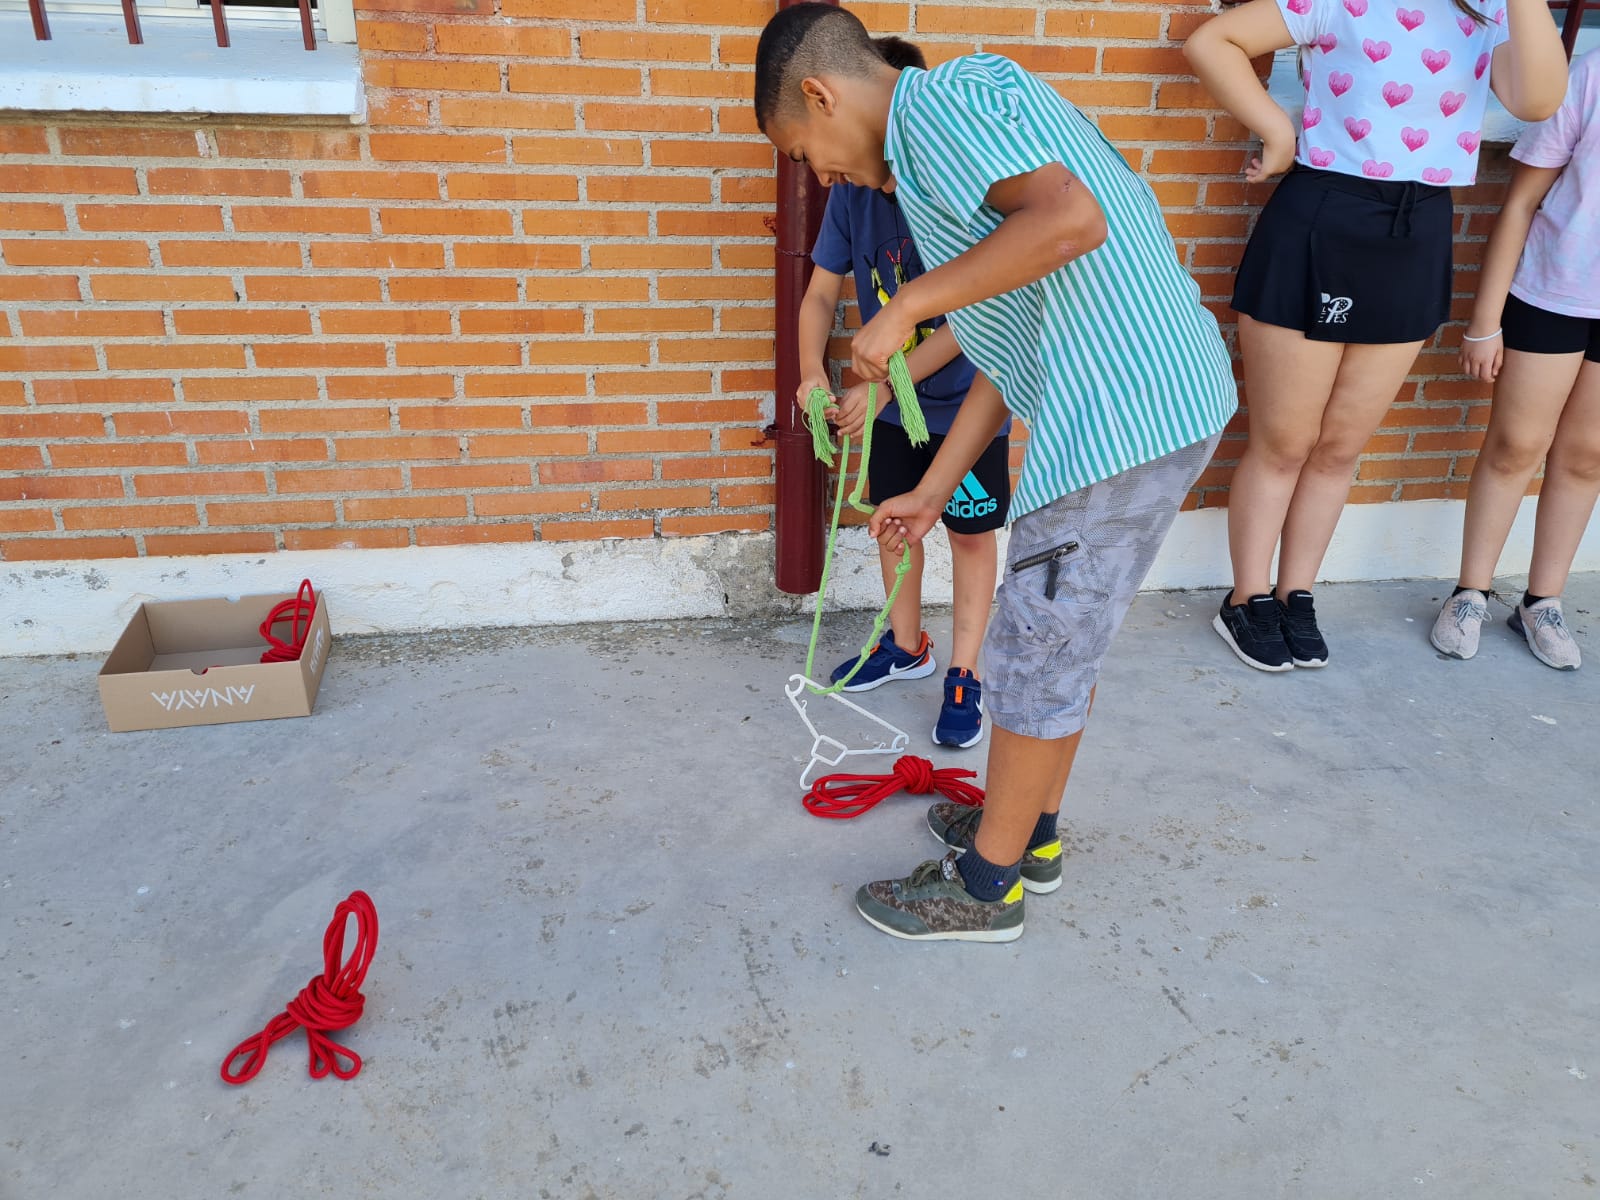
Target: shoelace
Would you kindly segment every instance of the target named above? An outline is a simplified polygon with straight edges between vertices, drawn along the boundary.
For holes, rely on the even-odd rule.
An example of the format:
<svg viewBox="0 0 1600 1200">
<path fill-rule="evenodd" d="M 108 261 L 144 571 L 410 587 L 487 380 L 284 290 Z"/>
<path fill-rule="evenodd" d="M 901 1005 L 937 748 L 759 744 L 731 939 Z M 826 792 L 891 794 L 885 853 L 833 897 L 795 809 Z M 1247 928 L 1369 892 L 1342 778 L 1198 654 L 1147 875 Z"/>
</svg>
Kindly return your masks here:
<svg viewBox="0 0 1600 1200">
<path fill-rule="evenodd" d="M 1487 619 L 1488 613 L 1486 604 L 1462 594 L 1456 597 L 1454 602 L 1453 617 L 1455 623 L 1462 632 L 1466 631 L 1468 619 L 1481 622 Z"/>
<path fill-rule="evenodd" d="M 1552 627 L 1561 632 L 1565 632 L 1564 615 L 1559 607 L 1551 606 L 1533 611 L 1534 625 L 1536 630 Z"/>
<path fill-rule="evenodd" d="M 929 860 L 918 865 L 906 879 L 907 889 L 921 886 L 936 878 L 950 880 L 955 874 L 952 856 L 947 855 L 940 859 Z"/>
</svg>

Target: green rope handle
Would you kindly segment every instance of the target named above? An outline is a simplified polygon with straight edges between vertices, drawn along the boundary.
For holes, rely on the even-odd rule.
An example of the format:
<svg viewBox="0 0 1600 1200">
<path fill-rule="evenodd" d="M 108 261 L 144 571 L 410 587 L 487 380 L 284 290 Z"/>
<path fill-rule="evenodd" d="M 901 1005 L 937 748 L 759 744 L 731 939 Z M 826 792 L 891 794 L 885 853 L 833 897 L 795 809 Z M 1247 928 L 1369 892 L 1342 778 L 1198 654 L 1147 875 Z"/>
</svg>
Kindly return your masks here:
<svg viewBox="0 0 1600 1200">
<path fill-rule="evenodd" d="M 826 689 L 810 683 L 840 518 L 846 492 L 850 437 L 841 438 L 841 459 L 828 536 L 804 672 L 810 692 L 823 696 L 835 694 L 844 689 L 866 662 L 879 639 L 911 565 L 911 545 L 903 544 L 901 562 L 896 566 L 894 582 L 853 667 Z M 833 466 L 833 448 L 823 412 L 834 403 L 833 395 L 821 388 L 812 390 L 803 411 L 806 423 L 812 434 L 814 453 L 825 465 Z M 863 429 L 856 481 L 848 499 L 851 507 L 865 514 L 873 513 L 875 506 L 862 500 L 867 483 L 876 400 L 876 384 L 870 384 L 868 394 L 869 417 Z M 908 436 L 916 444 L 906 413 L 914 411 L 924 443 L 929 437 L 901 354 L 897 352 L 890 361 L 890 378 L 896 389 Z M 910 408 L 898 394 L 900 385 L 895 383 L 897 363 L 910 399 Z"/>
</svg>

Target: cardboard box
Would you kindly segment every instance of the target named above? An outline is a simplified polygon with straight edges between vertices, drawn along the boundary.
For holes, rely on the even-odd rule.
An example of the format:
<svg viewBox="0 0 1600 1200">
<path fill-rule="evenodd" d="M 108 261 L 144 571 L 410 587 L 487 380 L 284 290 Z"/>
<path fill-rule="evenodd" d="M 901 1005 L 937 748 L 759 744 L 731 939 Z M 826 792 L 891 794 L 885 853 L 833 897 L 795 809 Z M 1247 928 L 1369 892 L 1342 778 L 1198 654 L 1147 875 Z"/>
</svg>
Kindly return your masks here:
<svg viewBox="0 0 1600 1200">
<path fill-rule="evenodd" d="M 296 594 L 141 603 L 99 674 L 99 688 L 111 731 L 118 732 L 306 716 L 311 714 L 332 644 L 325 597 L 317 593 L 315 612 L 303 651 L 298 661 L 262 663 L 260 659 L 267 646 L 258 629 L 273 607 Z M 282 623 L 274 632 L 288 640 Z"/>
</svg>

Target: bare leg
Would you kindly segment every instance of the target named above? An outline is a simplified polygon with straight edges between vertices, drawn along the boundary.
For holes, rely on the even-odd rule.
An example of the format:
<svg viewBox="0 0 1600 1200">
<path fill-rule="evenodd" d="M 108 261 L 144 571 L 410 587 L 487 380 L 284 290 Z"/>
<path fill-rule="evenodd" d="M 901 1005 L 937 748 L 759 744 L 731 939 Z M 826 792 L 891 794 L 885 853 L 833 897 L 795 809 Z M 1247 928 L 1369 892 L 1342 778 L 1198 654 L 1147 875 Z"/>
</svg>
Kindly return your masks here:
<svg viewBox="0 0 1600 1200">
<path fill-rule="evenodd" d="M 1228 523 L 1234 587 L 1229 603 L 1241 603 L 1250 596 L 1267 593 L 1271 587 L 1271 562 L 1303 465 L 1318 440 L 1324 410 L 1334 385 L 1344 347 L 1337 343 L 1310 341 L 1299 331 L 1266 324 L 1241 314 L 1239 322 L 1250 423 L 1249 439 L 1230 488 Z"/>
<path fill-rule="evenodd" d="M 1041 739 L 1016 734 L 994 724 L 989 749 L 983 816 L 973 845 L 979 855 L 991 863 L 1008 866 L 1021 860 L 1041 813 L 1058 809 L 1082 736 L 1082 730 L 1065 738 Z"/>
<path fill-rule="evenodd" d="M 890 614 L 890 623 L 896 644 L 908 652 L 914 653 L 919 645 L 922 628 L 921 600 L 924 554 L 922 546 L 918 544 L 911 547 L 911 564 Z M 892 587 L 901 558 L 898 552 L 892 553 L 879 547 L 879 556 L 886 597 Z"/>
<path fill-rule="evenodd" d="M 1582 363 L 1581 353 L 1555 355 L 1508 351 L 1496 382 L 1489 426 L 1470 481 L 1465 518 L 1459 584 L 1488 592 L 1505 542 L 1530 483 L 1549 450 Z M 1545 499 L 1539 501 L 1540 524 L 1544 522 Z"/>
<path fill-rule="evenodd" d="M 953 593 L 952 642 L 948 666 L 968 669 L 976 673 L 977 663 L 994 598 L 997 566 L 996 534 L 992 531 L 981 533 L 962 533 L 946 530 L 952 553 Z"/>
<path fill-rule="evenodd" d="M 1529 590 L 1539 596 L 1559 596 L 1565 587 L 1570 568 L 1600 493 L 1600 364 L 1585 361 L 1558 423 L 1546 464 L 1545 477 L 1538 503 L 1534 550 L 1529 578 Z"/>
<path fill-rule="evenodd" d="M 1333 389 L 1322 417 L 1318 439 L 1302 470 L 1284 523 L 1278 573 L 1279 595 L 1314 586 L 1321 564 L 1349 494 L 1358 458 L 1393 402 L 1423 343 L 1346 346 Z"/>
</svg>

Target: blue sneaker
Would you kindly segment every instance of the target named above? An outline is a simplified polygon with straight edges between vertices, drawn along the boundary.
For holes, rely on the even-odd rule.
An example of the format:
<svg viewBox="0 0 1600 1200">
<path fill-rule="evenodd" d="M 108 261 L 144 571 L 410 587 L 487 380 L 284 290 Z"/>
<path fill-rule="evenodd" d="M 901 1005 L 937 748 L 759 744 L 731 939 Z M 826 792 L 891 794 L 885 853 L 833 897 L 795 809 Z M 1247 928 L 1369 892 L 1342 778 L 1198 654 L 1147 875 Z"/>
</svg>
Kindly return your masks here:
<svg viewBox="0 0 1600 1200">
<path fill-rule="evenodd" d="M 959 668 L 952 668 L 947 671 L 944 684 L 945 698 L 932 736 L 934 744 L 966 749 L 976 744 L 982 738 L 982 684 L 970 670 Z"/>
<path fill-rule="evenodd" d="M 885 630 L 859 671 L 845 688 L 845 692 L 861 692 L 871 690 L 897 679 L 917 679 L 929 676 L 936 670 L 937 664 L 932 654 L 933 642 L 925 631 L 921 633 L 921 640 L 915 653 L 904 650 L 896 644 L 892 630 Z M 856 655 L 836 667 L 830 676 L 830 682 L 836 682 L 847 674 L 856 663 Z"/>
</svg>

